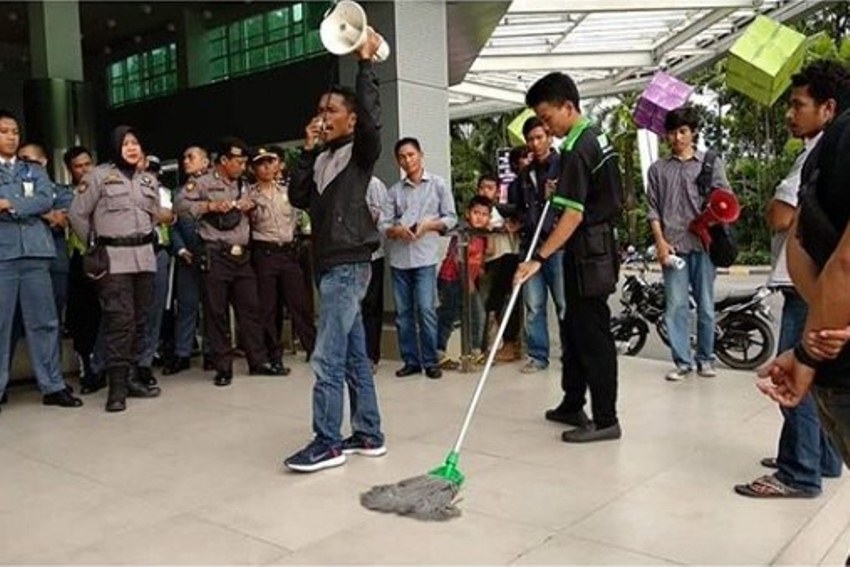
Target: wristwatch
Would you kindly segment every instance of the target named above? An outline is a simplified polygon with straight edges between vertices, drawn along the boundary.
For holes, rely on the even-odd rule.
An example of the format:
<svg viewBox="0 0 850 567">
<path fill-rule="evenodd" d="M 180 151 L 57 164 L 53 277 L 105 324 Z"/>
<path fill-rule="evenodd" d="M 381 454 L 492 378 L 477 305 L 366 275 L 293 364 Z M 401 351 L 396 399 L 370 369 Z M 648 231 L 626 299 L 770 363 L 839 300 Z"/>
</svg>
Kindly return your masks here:
<svg viewBox="0 0 850 567">
<path fill-rule="evenodd" d="M 535 252 L 532 256 L 530 260 L 535 261 L 541 264 L 541 265 L 545 263 L 547 259 L 541 256 L 540 252 Z"/>
<path fill-rule="evenodd" d="M 795 346 L 793 353 L 796 360 L 805 366 L 815 369 L 818 367 L 821 361 L 815 358 L 808 353 L 801 342 Z"/>
</svg>

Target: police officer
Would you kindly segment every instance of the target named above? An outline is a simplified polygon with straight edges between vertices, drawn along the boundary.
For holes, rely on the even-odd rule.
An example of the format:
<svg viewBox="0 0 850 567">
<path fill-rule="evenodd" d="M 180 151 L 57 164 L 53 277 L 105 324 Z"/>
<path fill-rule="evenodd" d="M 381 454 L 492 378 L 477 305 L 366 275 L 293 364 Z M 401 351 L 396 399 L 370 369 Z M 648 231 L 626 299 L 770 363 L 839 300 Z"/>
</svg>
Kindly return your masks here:
<svg viewBox="0 0 850 567">
<path fill-rule="evenodd" d="M 191 216 L 198 220 L 198 232 L 203 245 L 201 264 L 205 321 L 216 369 L 215 386 L 229 386 L 233 378 L 233 348 L 228 332 L 228 306 L 233 304 L 237 324 L 249 364 L 249 375 L 283 375 L 283 370 L 271 364 L 263 346 L 256 281 L 250 261 L 249 239 L 250 231 L 248 215 L 255 205 L 244 191 L 241 179 L 247 163 L 248 151 L 246 144 L 237 138 L 228 138 L 221 141 L 216 149 L 216 161 L 213 169 L 186 184 L 178 197 L 177 210 L 181 217 Z"/>
<path fill-rule="evenodd" d="M 294 332 L 309 355 L 315 346 L 316 329 L 307 307 L 307 296 L 303 285 L 304 275 L 298 261 L 298 249 L 294 238 L 297 221 L 295 209 L 289 201 L 287 186 L 279 182 L 276 175 L 280 168 L 280 158 L 271 150 L 261 147 L 253 152 L 251 161 L 256 183 L 249 188 L 249 195 L 255 206 L 250 213 L 252 244 L 252 261 L 257 279 L 260 304 L 266 307 L 262 317 L 265 344 L 271 363 L 288 375 L 289 369 L 282 364 L 283 347 L 281 341 L 280 316 L 284 303 L 290 315 Z"/>
<path fill-rule="evenodd" d="M 153 376 L 151 368 L 158 350 L 163 318 L 166 308 L 169 287 L 171 231 L 171 222 L 157 224 L 155 228 L 156 238 L 154 245 L 156 264 L 151 308 L 148 313 L 147 328 L 143 339 L 139 344 L 140 349 L 137 372 L 137 377 L 139 381 L 150 386 L 157 386 L 157 379 Z M 145 162 L 148 173 L 158 180 L 161 169 L 161 161 L 156 155 L 148 155 Z M 160 184 L 158 191 L 158 195 L 160 207 L 169 211 L 173 209 L 171 191 Z"/>
<path fill-rule="evenodd" d="M 199 268 L 202 247 L 197 232 L 197 221 L 190 216 L 178 217 L 172 231 L 172 248 L 175 254 L 176 270 L 176 299 L 177 309 L 175 325 L 174 350 L 173 356 L 167 361 L 162 370 L 162 375 L 170 375 L 189 369 L 198 323 L 201 299 L 201 274 Z M 190 145 L 184 149 L 182 163 L 184 172 L 189 178 L 187 182 L 194 182 L 209 169 L 210 163 L 207 150 L 197 145 Z M 204 340 L 205 370 L 214 369 L 207 366 L 206 354 L 209 349 L 209 341 Z"/>
<path fill-rule="evenodd" d="M 59 350 L 59 323 L 54 302 L 43 300 L 53 295 L 49 271 L 50 262 L 55 257 L 55 248 L 50 230 L 40 216 L 49 211 L 53 202 L 52 185 L 43 167 L 17 159 L 16 154 L 20 141 L 20 130 L 17 118 L 10 111 L 0 110 L 0 395 L 4 394 L 9 378 L 10 336 L 16 305 L 20 305 L 24 329 L 27 336 L 32 367 L 43 395 L 43 404 L 64 407 L 79 407 L 83 402 L 69 393 L 61 373 Z"/>
<path fill-rule="evenodd" d="M 527 92 L 526 101 L 554 136 L 565 138 L 561 148 L 559 182 L 552 202 L 564 211 L 555 227 L 530 261 L 521 264 L 517 271 L 516 282 L 524 282 L 538 272 L 546 259 L 564 246 L 564 281 L 567 311 L 561 323 L 563 342 L 562 377 L 563 400 L 557 408 L 546 412 L 546 418 L 576 427 L 562 434 L 562 441 L 574 443 L 619 439 L 621 431 L 616 412 L 617 380 L 616 350 L 610 330 L 610 312 L 607 302 L 617 283 L 619 266 L 613 226 L 620 211 L 621 184 L 617 156 L 606 137 L 581 114 L 578 89 L 572 79 L 564 73 L 550 73 L 536 82 Z M 588 388 L 591 396 L 593 422 L 589 420 L 583 409 Z"/>
<path fill-rule="evenodd" d="M 95 369 L 95 358 L 98 364 L 102 364 L 105 354 L 105 342 L 102 335 L 101 316 L 98 294 L 97 284 L 84 274 L 82 261 L 86 248 L 86 240 L 78 238 L 72 229 L 68 234 L 68 245 L 70 257 L 68 283 L 68 297 L 66 313 L 66 325 L 72 337 L 74 349 L 80 360 L 80 393 L 85 395 L 97 391 L 105 386 L 105 379 L 103 373 Z M 78 186 L 82 180 L 94 167 L 92 156 L 87 147 L 75 146 L 68 149 L 63 156 L 63 161 L 70 174 L 73 188 Z"/>
<path fill-rule="evenodd" d="M 108 266 L 104 266 L 106 272 L 98 281 L 106 344 L 106 376 L 109 387 L 106 408 L 109 413 L 126 410 L 126 397 L 154 398 L 160 394 L 160 388 L 139 382 L 134 368 L 138 363 L 138 355 L 147 325 L 147 312 L 151 307 L 156 263 L 153 246 L 156 237 L 154 228 L 158 222 L 171 222 L 171 212 L 160 206 L 158 180 L 144 169 L 145 158 L 138 133 L 129 126 L 119 126 L 112 133 L 113 162 L 98 166 L 81 181 L 70 210 L 71 225 L 77 235 L 105 251 Z M 90 278 L 101 274 L 89 273 Z"/>
</svg>

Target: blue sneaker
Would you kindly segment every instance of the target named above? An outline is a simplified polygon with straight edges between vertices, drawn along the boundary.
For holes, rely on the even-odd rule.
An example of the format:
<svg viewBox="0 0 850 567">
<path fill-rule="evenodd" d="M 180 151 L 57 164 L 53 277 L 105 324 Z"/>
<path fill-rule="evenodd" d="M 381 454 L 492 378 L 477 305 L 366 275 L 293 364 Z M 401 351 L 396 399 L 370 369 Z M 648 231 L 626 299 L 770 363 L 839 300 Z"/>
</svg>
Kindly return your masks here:
<svg viewBox="0 0 850 567">
<path fill-rule="evenodd" d="M 346 462 L 346 456 L 342 451 L 341 446 L 331 446 L 319 440 L 314 440 L 303 449 L 289 457 L 284 461 L 284 465 L 292 470 L 300 472 L 313 472 L 342 465 Z"/>
<path fill-rule="evenodd" d="M 379 443 L 372 439 L 361 434 L 355 433 L 355 434 L 342 441 L 342 451 L 344 455 L 355 454 L 372 457 L 379 457 L 385 455 L 388 450 L 383 442 Z"/>
</svg>

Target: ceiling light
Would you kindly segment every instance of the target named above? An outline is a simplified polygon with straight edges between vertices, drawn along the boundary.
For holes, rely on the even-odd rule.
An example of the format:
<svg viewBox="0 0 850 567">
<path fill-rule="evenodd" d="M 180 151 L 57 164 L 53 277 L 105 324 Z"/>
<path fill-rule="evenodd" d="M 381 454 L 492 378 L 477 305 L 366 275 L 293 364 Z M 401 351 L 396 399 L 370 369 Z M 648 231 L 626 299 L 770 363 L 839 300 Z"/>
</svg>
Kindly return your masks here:
<svg viewBox="0 0 850 567">
<path fill-rule="evenodd" d="M 142 38 L 141 35 L 134 35 L 133 38 L 134 43 L 139 44 L 142 42 Z"/>
<path fill-rule="evenodd" d="M 117 22 L 114 18 L 111 18 L 107 19 L 106 24 L 108 28 L 113 29 L 117 26 Z"/>
<path fill-rule="evenodd" d="M 9 21 L 12 22 L 16 22 L 19 18 L 17 12 L 13 11 L 9 11 L 7 16 Z"/>
<path fill-rule="evenodd" d="M 176 30 L 176 25 L 172 22 L 168 22 L 166 26 L 167 31 L 171 32 L 175 32 Z"/>
<path fill-rule="evenodd" d="M 149 4 L 143 4 L 141 7 L 141 11 L 145 14 L 151 14 L 152 12 L 152 6 Z"/>
<path fill-rule="evenodd" d="M 211 19 L 212 18 L 212 14 L 210 10 L 203 10 L 202 15 L 203 18 L 207 20 Z"/>
</svg>

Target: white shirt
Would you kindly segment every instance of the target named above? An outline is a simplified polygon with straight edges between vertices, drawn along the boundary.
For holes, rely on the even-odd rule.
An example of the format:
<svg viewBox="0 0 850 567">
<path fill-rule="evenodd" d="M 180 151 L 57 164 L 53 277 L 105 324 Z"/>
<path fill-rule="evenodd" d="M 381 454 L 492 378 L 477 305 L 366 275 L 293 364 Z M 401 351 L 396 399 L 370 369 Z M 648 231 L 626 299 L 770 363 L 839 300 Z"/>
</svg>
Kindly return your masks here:
<svg viewBox="0 0 850 567">
<path fill-rule="evenodd" d="M 798 196 L 800 185 L 802 168 L 811 152 L 822 136 L 822 131 L 815 136 L 804 140 L 804 149 L 797 157 L 791 169 L 787 175 L 778 185 L 774 194 L 773 199 L 789 205 L 796 208 L 798 203 Z M 773 234 L 771 241 L 771 248 L 772 270 L 768 280 L 768 285 L 775 286 L 793 286 L 788 270 L 786 250 L 788 231 L 781 231 Z"/>
</svg>

